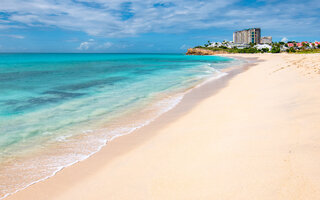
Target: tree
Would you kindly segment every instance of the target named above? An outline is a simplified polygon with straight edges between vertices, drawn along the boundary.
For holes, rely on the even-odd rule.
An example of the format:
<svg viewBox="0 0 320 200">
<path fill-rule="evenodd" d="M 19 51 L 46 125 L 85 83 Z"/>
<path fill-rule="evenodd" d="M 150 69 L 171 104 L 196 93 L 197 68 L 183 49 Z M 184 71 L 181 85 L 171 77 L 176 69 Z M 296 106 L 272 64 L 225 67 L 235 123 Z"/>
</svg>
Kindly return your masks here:
<svg viewBox="0 0 320 200">
<path fill-rule="evenodd" d="M 207 43 L 208 44 L 204 44 L 205 47 L 207 47 L 211 45 L 211 43 L 209 39 Z"/>
<path fill-rule="evenodd" d="M 272 47 L 279 47 L 280 49 L 280 44 L 277 42 L 273 42 L 272 45 Z"/>
<path fill-rule="evenodd" d="M 311 47 L 314 48 L 315 48 L 315 43 L 311 43 Z"/>
<path fill-rule="evenodd" d="M 273 48 L 272 46 L 271 53 L 280 53 L 280 48 L 276 46 L 274 46 Z"/>
<path fill-rule="evenodd" d="M 293 53 L 297 51 L 292 47 L 291 47 L 285 51 L 289 52 L 287 53 Z"/>
</svg>

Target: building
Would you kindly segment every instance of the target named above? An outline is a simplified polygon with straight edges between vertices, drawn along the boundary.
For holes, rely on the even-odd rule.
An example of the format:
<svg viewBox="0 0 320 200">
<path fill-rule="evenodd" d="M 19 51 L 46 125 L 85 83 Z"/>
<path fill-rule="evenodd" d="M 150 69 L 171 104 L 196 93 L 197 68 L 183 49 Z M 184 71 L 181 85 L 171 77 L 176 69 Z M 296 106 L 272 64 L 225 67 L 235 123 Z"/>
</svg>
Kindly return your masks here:
<svg viewBox="0 0 320 200">
<path fill-rule="evenodd" d="M 264 36 L 266 37 L 261 37 L 261 39 L 260 43 L 265 44 L 272 44 L 272 37 L 270 36 Z"/>
<path fill-rule="evenodd" d="M 260 43 L 261 37 L 261 29 L 259 28 L 250 28 L 252 29 L 241 30 L 243 31 L 238 31 L 233 33 L 233 42 L 237 44 L 245 44 L 256 43 L 256 44 Z"/>
<path fill-rule="evenodd" d="M 268 44 L 258 44 L 254 46 L 256 48 L 260 50 L 264 49 L 268 49 L 270 52 L 272 48 L 272 46 Z"/>
<path fill-rule="evenodd" d="M 207 47 L 218 47 L 222 46 L 222 43 L 220 42 L 213 42 Z"/>
<path fill-rule="evenodd" d="M 248 44 L 241 43 L 243 44 L 239 43 L 233 43 L 232 46 L 232 48 L 236 48 L 241 49 L 248 48 L 252 47 Z"/>
<path fill-rule="evenodd" d="M 294 47 L 294 44 L 292 43 L 287 43 L 288 47 Z"/>
</svg>

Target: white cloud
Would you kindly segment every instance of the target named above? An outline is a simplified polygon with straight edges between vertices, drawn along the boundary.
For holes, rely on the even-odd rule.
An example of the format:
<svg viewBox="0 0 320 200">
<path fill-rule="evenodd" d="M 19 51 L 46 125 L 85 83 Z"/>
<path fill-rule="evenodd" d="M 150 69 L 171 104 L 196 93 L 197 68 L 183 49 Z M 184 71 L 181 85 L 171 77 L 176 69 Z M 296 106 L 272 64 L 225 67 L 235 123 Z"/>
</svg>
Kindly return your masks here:
<svg viewBox="0 0 320 200">
<path fill-rule="evenodd" d="M 18 39 L 24 39 L 25 37 L 21 35 L 8 35 L 8 37 L 10 37 Z"/>
<path fill-rule="evenodd" d="M 287 37 L 283 37 L 281 40 L 281 42 L 286 42 L 284 43 L 288 42 L 288 38 Z"/>
<path fill-rule="evenodd" d="M 21 35 L 12 35 L 8 36 L 11 37 L 19 39 L 24 39 L 25 37 Z"/>
<path fill-rule="evenodd" d="M 80 44 L 78 48 L 76 49 L 81 50 L 89 50 L 87 49 L 101 50 L 110 48 L 113 44 L 110 42 L 105 42 L 101 44 L 100 44 L 93 39 L 89 39 L 88 41 L 82 42 Z"/>
<path fill-rule="evenodd" d="M 103 49 L 110 48 L 113 44 L 111 42 L 106 42 L 100 46 L 102 47 L 100 48 L 105 48 Z"/>
<path fill-rule="evenodd" d="M 83 31 L 91 35 L 98 36 L 118 37 L 129 36 L 133 36 L 141 33 L 152 32 L 183 31 L 188 29 L 197 28 L 210 25 L 203 21 L 210 15 L 238 0 L 231 0 L 227 1 L 213 0 L 204 3 L 203 1 L 195 2 L 192 0 L 173 0 L 171 3 L 162 1 L 157 4 L 161 6 L 155 6 L 157 2 L 153 1 L 137 0 L 130 3 L 126 0 L 79 0 L 75 1 L 69 0 L 30 0 L 26 1 L 22 0 L 1 0 L 0 12 L 10 13 L 8 20 L 13 23 L 28 27 L 36 27 L 40 26 L 55 27 L 72 30 Z"/>
<path fill-rule="evenodd" d="M 90 40 L 80 43 L 80 46 L 76 49 L 81 50 L 87 50 L 91 47 L 95 45 L 95 43 L 94 39 L 88 39 Z"/>
<path fill-rule="evenodd" d="M 320 29 L 318 13 L 319 5 L 318 0 L 308 0 L 301 2 L 293 1 L 289 0 L 285 1 L 264 1 L 263 6 L 248 7 L 235 4 L 241 0 L 229 0 L 225 1 L 217 0 L 196 1 L 192 0 L 153 1 L 137 0 L 130 2 L 126 0 L 29 0 L 1 0 L 0 12 L 7 13 L 7 17 L 2 19 L 0 15 L 0 29 L 28 27 L 56 27 L 71 30 L 82 31 L 94 36 L 113 37 L 119 37 L 132 36 L 143 33 L 154 32 L 181 32 L 193 29 L 203 29 L 215 27 L 220 27 L 232 29 L 231 30 L 256 26 L 265 29 L 292 32 L 299 32 L 306 33 L 306 29 L 310 33 L 315 32 L 320 33 Z M 304 27 L 302 30 L 295 27 Z M 82 44 L 85 47 L 89 44 Z"/>
<path fill-rule="evenodd" d="M 82 42 L 78 48 L 76 49 L 83 50 L 88 50 L 90 46 L 90 43 L 88 42 Z"/>
<path fill-rule="evenodd" d="M 1 21 L 0 24 L 0 29 L 5 29 L 18 28 L 23 28 L 21 26 L 8 24 L 1 24 Z"/>
<path fill-rule="evenodd" d="M 5 34 L 1 34 L 0 37 L 2 36 L 3 37 L 9 37 L 19 39 L 24 39 L 25 37 L 21 35 L 15 35 Z"/>
</svg>

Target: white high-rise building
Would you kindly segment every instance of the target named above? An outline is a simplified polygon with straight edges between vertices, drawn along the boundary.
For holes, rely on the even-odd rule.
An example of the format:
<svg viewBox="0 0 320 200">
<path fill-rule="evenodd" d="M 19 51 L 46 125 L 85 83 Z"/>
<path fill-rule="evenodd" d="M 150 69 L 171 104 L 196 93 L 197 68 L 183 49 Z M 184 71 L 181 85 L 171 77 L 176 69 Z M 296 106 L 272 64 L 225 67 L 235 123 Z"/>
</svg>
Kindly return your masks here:
<svg viewBox="0 0 320 200">
<path fill-rule="evenodd" d="M 259 44 L 261 41 L 261 29 L 259 28 L 250 28 L 252 29 L 241 30 L 243 31 L 238 31 L 233 33 L 233 42 L 239 44 L 247 44 L 254 43 Z"/>
</svg>

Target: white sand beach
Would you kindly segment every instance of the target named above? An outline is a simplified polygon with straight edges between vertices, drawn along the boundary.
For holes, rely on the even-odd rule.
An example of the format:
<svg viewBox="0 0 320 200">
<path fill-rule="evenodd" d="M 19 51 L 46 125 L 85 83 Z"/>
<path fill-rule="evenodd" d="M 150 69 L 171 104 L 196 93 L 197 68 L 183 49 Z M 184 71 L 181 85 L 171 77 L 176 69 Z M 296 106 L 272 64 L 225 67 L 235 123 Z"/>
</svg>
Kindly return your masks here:
<svg viewBox="0 0 320 200">
<path fill-rule="evenodd" d="M 320 200 L 320 54 L 239 54 L 226 56 L 234 56 L 246 58 L 257 58 L 258 62 L 243 72 L 220 82 L 207 84 L 191 92 L 179 106 L 160 117 L 149 125 L 142 128 L 129 135 L 117 138 L 108 144 L 102 150 L 86 160 L 64 169 L 51 178 L 33 185 L 7 198 L 9 200 L 68 200 L 72 199 L 83 200 L 112 200 L 143 199 L 148 200 L 193 199 L 246 200 L 256 199 L 263 200 Z"/>
</svg>

